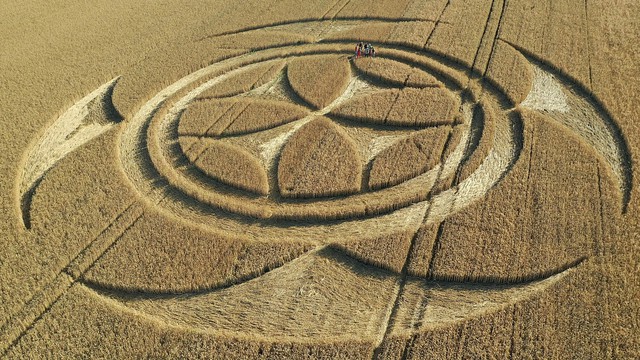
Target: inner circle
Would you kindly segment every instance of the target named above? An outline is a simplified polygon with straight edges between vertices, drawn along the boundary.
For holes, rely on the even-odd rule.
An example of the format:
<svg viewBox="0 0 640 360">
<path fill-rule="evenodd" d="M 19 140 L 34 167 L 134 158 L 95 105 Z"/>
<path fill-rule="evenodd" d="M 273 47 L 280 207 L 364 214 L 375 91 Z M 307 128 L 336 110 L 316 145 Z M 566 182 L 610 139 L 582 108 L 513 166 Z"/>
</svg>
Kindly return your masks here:
<svg viewBox="0 0 640 360">
<path fill-rule="evenodd" d="M 162 154 L 164 159 L 175 159 L 167 164 L 175 174 L 164 175 L 172 180 L 173 185 L 200 201 L 215 206 L 222 206 L 233 212 L 260 218 L 305 219 L 311 218 L 324 219 L 337 219 L 345 217 L 369 216 L 395 210 L 427 199 L 434 184 L 446 172 L 454 170 L 461 157 L 456 159 L 450 156 L 437 167 L 400 184 L 376 191 L 355 194 L 345 197 L 334 197 L 318 199 L 287 199 L 259 196 L 243 193 L 239 194 L 237 190 L 223 184 L 214 184 L 193 169 L 175 171 L 185 159 L 180 152 L 182 145 L 176 140 L 179 121 L 185 110 L 203 93 L 213 88 L 222 81 L 266 62 L 278 60 L 289 60 L 307 55 L 317 56 L 319 54 L 347 56 L 343 52 L 329 51 L 320 52 L 316 50 L 290 56 L 276 56 L 249 63 L 239 68 L 215 77 L 201 84 L 176 101 L 163 117 L 156 117 L 151 125 L 150 133 L 158 135 L 149 137 L 150 150 L 157 144 L 159 152 L 150 151 L 152 156 Z M 294 128 L 293 133 L 311 119 L 302 119 L 282 126 Z M 474 104 L 467 98 L 461 102 L 461 108 L 471 108 Z M 310 116 L 318 116 L 328 112 L 324 108 L 310 112 Z M 403 60 L 402 58 L 381 56 L 380 59 Z M 442 74 L 438 74 L 444 84 L 451 84 Z M 449 153 L 461 155 L 462 151 L 452 151 Z M 461 93 L 458 87 L 449 90 Z M 463 118 L 463 123 L 470 120 Z"/>
</svg>

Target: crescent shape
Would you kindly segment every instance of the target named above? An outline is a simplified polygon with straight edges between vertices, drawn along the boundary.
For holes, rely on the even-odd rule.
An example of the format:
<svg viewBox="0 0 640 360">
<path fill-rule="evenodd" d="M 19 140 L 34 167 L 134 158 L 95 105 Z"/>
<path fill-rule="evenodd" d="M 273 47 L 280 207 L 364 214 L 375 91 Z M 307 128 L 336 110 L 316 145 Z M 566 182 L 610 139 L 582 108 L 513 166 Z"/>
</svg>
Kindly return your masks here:
<svg viewBox="0 0 640 360">
<path fill-rule="evenodd" d="M 620 128 L 606 108 L 593 94 L 578 81 L 547 63 L 522 49 L 515 47 L 530 62 L 534 75 L 532 90 L 519 106 L 540 112 L 550 117 L 570 129 L 592 147 L 603 158 L 610 168 L 622 196 L 621 209 L 625 213 L 629 202 L 632 186 L 632 170 L 630 150 Z"/>
<path fill-rule="evenodd" d="M 25 229 L 31 229 L 30 215 L 31 207 L 31 201 L 36 189 L 46 174 L 60 161 L 76 149 L 100 135 L 122 120 L 112 103 L 111 96 L 119 77 L 116 77 L 98 88 L 75 103 L 54 121 L 42 134 L 31 147 L 25 158 L 21 174 L 18 181 L 20 218 Z"/>
</svg>

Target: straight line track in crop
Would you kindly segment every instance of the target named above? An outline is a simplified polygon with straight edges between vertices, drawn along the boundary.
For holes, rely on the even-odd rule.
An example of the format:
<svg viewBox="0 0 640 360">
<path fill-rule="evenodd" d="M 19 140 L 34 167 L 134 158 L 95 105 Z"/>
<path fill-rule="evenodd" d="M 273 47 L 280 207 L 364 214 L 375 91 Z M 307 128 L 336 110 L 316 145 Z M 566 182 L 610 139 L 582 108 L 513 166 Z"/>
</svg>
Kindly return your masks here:
<svg viewBox="0 0 640 360">
<path fill-rule="evenodd" d="M 70 288 L 81 279 L 84 274 L 141 218 L 144 212 L 143 207 L 135 201 L 130 204 L 71 260 L 67 266 L 63 269 L 25 304 L 17 313 L 4 324 L 0 330 L 0 357 L 5 356 L 8 351 L 20 341 L 66 292 Z"/>
<path fill-rule="evenodd" d="M 386 321 L 384 334 L 373 354 L 373 359 L 381 359 L 383 354 L 381 353 L 383 349 L 382 345 L 391 333 L 394 320 L 397 316 L 397 313 L 400 307 L 400 303 L 403 296 L 405 287 L 409 276 L 409 268 L 411 261 L 411 256 L 413 253 L 420 234 L 419 227 L 415 232 L 411 241 L 400 276 L 398 290 L 389 315 Z M 429 205 L 421 222 L 422 223 L 426 222 L 429 216 L 431 208 Z M 450 131 L 444 147 L 446 150 L 448 143 L 452 140 L 452 135 Z M 442 176 L 443 166 L 440 166 L 438 177 L 439 180 Z M 441 163 L 443 163 L 443 159 L 441 159 Z M 423 305 L 426 306 L 426 301 Z"/>
<path fill-rule="evenodd" d="M 451 4 L 451 0 L 448 0 L 446 4 L 443 7 L 439 15 L 431 32 L 427 38 L 423 47 L 423 49 L 426 49 L 433 35 L 438 27 L 442 21 L 443 20 L 441 20 L 446 10 L 449 6 Z"/>
</svg>

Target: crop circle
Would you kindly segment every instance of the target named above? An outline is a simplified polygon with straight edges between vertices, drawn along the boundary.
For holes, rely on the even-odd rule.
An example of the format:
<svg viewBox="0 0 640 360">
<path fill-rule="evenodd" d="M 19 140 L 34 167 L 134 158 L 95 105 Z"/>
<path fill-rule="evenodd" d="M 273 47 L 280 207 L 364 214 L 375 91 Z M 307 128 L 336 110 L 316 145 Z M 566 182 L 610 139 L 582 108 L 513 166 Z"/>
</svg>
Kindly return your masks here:
<svg viewBox="0 0 640 360">
<path fill-rule="evenodd" d="M 463 158 L 471 155 L 468 145 L 475 125 L 472 117 L 494 112 L 500 107 L 488 101 L 480 101 L 480 94 L 471 87 L 464 90 L 453 69 L 435 59 L 398 50 L 380 51 L 375 59 L 351 59 L 346 87 L 325 106 L 315 107 L 304 101 L 286 77 L 292 63 L 323 57 L 349 61 L 350 51 L 340 44 L 316 44 L 261 51 L 225 61 L 200 70 L 166 89 L 144 106 L 136 117 L 139 121 L 138 136 L 144 140 L 137 146 L 148 150 L 150 162 L 159 177 L 170 185 L 175 202 L 194 203 L 250 219 L 269 222 L 310 221 L 329 222 L 339 220 L 368 219 L 389 215 L 412 206 L 432 206 L 433 210 L 448 212 L 455 211 L 454 200 L 460 206 L 482 196 L 502 175 L 515 152 L 508 138 L 502 142 L 502 148 L 492 150 L 490 161 L 455 187 L 441 184 L 456 173 Z M 351 138 L 367 133 L 352 142 L 362 162 L 362 169 L 356 180 L 362 182 L 356 190 L 332 194 L 288 196 L 283 194 L 277 171 L 288 141 L 319 118 L 323 118 Z M 264 100 L 269 95 L 279 101 L 306 108 L 306 116 L 292 119 L 279 119 L 261 129 L 229 134 L 210 132 L 216 126 L 206 122 L 207 132 L 180 134 L 192 107 L 204 101 L 216 102 L 209 111 L 231 118 L 229 107 L 240 105 L 241 109 Z M 417 143 L 413 137 L 422 131 L 444 127 L 448 129 L 435 154 L 431 156 L 436 165 L 410 172 L 388 182 L 368 183 L 374 170 L 382 174 L 395 171 L 389 163 L 375 168 L 375 156 L 404 141 Z M 362 62 L 394 63 L 433 79 L 433 83 L 421 87 L 395 83 L 362 71 Z M 215 95 L 213 99 L 206 97 L 207 93 L 220 93 L 218 87 L 259 69 L 268 68 L 272 64 L 281 64 L 280 70 L 259 86 L 227 96 Z M 262 180 L 265 185 L 231 184 L 224 175 L 209 174 L 200 166 L 196 155 L 189 159 L 188 149 L 200 146 L 200 155 L 214 144 L 218 144 L 209 166 L 229 168 L 232 174 Z M 387 118 L 360 118 L 351 111 L 363 102 L 375 103 L 394 96 L 399 109 L 393 109 L 393 101 L 385 110 Z M 494 119 L 488 119 L 508 129 L 506 115 L 502 114 Z M 125 132 L 122 148 L 130 148 L 132 137 Z M 254 146 L 253 152 L 238 153 L 247 143 Z M 438 141 L 427 139 L 422 151 L 431 151 L 428 145 Z M 443 110 L 432 107 L 442 105 L 443 99 L 450 102 Z M 140 184 L 138 176 L 132 175 L 134 184 Z M 231 119 L 237 121 L 242 116 L 240 112 Z M 144 171 L 132 169 L 143 177 Z M 130 128 L 132 136 L 136 130 L 135 125 Z"/>
</svg>

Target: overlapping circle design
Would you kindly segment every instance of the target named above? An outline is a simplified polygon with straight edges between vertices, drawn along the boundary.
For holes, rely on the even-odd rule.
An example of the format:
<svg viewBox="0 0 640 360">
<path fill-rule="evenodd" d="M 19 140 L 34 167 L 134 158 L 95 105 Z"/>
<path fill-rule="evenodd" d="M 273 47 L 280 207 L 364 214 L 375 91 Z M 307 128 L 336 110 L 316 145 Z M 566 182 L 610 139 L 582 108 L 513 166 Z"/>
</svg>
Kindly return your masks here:
<svg viewBox="0 0 640 360">
<path fill-rule="evenodd" d="M 187 75 L 153 95 L 132 117 L 123 122 L 117 149 L 124 173 L 130 184 L 151 207 L 157 207 L 206 228 L 252 239 L 304 240 L 322 245 L 360 240 L 365 233 L 380 236 L 410 229 L 414 235 L 423 224 L 435 224 L 481 200 L 506 177 L 520 156 L 525 133 L 520 108 L 502 88 L 455 59 L 431 51 L 381 43 L 375 59 L 353 59 L 353 43 L 325 41 L 316 43 L 284 46 L 258 50 L 217 62 Z M 623 210 L 631 192 L 631 173 L 628 150 L 619 130 L 600 102 L 573 82 L 566 88 L 591 117 L 582 123 L 560 110 L 563 123 L 593 146 L 610 168 L 619 188 Z M 338 88 L 319 106 L 293 86 L 288 74 L 291 65 L 323 59 L 349 64 Z M 77 122 L 75 130 L 59 141 L 55 123 L 43 138 L 66 149 L 65 139 L 76 139 L 80 145 L 101 134 L 80 129 L 82 111 L 73 110 L 57 121 Z M 403 146 L 422 155 L 430 154 L 433 165 L 398 170 L 403 164 L 379 160 L 389 153 L 403 155 Z M 20 189 L 23 215 L 29 212 L 28 200 L 49 167 L 34 162 L 34 170 L 26 176 Z M 417 84 L 366 71 L 366 65 L 383 67 L 393 64 L 429 81 Z M 226 94 L 218 90 L 261 69 L 277 69 L 259 81 Z M 234 126 L 245 110 L 250 111 L 277 105 L 276 111 L 265 111 L 256 121 Z M 494 128 L 489 149 L 478 147 L 484 129 Z M 105 89 L 114 86 L 115 80 L 78 104 L 82 110 Z M 352 177 L 348 180 L 327 178 L 327 172 L 315 170 L 331 169 Z M 469 158 L 481 156 L 477 166 L 460 175 Z M 543 79 L 555 78 L 544 64 L 536 64 Z M 524 106 L 544 112 L 546 105 L 534 99 Z M 378 172 L 389 174 L 387 181 L 371 181 Z M 282 175 L 294 173 L 300 177 L 289 183 Z M 36 159 L 47 150 L 35 149 L 29 158 Z M 571 82 L 566 76 L 558 73 L 555 82 Z M 65 149 L 55 156 L 62 158 L 70 151 Z M 216 125 L 215 120 L 226 118 L 227 123 Z M 205 107 L 205 117 L 194 116 Z M 301 180 L 308 183 L 301 189 L 296 188 Z M 308 148 L 321 149 L 310 155 Z M 384 111 L 368 110 L 382 106 Z M 295 109 L 293 117 L 286 110 Z M 307 144 L 297 140 L 312 139 Z"/>
<path fill-rule="evenodd" d="M 375 61 L 393 61 L 414 68 L 435 79 L 433 95 L 426 95 L 412 105 L 427 118 L 433 118 L 429 111 L 439 111 L 428 107 L 436 103 L 429 96 L 443 96 L 455 102 L 454 110 L 432 124 L 399 119 L 390 124 L 382 119 L 356 119 L 342 116 L 338 109 L 355 101 L 376 101 L 376 94 L 395 90 L 402 91 L 411 87 L 388 83 L 380 84 L 354 67 L 344 93 L 337 96 L 326 106 L 318 108 L 302 102 L 294 91 L 282 91 L 281 100 L 308 107 L 306 116 L 293 120 L 274 119 L 275 125 L 266 124 L 265 128 L 232 135 L 194 134 L 202 141 L 215 142 L 250 137 L 260 143 L 256 147 L 254 158 L 263 165 L 269 186 L 265 195 L 237 187 L 223 179 L 206 176 L 187 156 L 179 132 L 182 118 L 203 94 L 231 78 L 276 61 L 288 62 L 321 56 L 347 58 L 352 54 L 341 45 L 320 44 L 255 52 L 250 55 L 224 61 L 187 76 L 161 92 L 144 105 L 124 131 L 122 146 L 123 157 L 148 149 L 148 161 L 127 162 L 123 164 L 135 186 L 149 197 L 167 196 L 155 194 L 145 184 L 146 166 L 153 164 L 157 177 L 166 180 L 179 195 L 173 194 L 173 200 L 184 204 L 172 207 L 172 211 L 192 211 L 186 198 L 211 208 L 222 210 L 208 212 L 219 218 L 244 218 L 279 227 L 284 234 L 288 229 L 278 223 L 288 224 L 292 221 L 315 221 L 321 223 L 330 231 L 330 222 L 374 219 L 379 223 L 398 221 L 397 217 L 420 222 L 424 214 L 411 219 L 410 211 L 420 206 L 441 218 L 479 199 L 504 176 L 518 155 L 517 144 L 522 135 L 512 121 L 518 121 L 512 109 L 503 109 L 498 102 L 505 99 L 507 95 L 495 91 L 480 102 L 480 93 L 470 88 L 464 89 L 457 79 L 443 71 L 447 64 L 438 62 L 437 57 L 423 56 L 422 61 L 416 62 L 416 54 L 400 50 L 380 51 Z M 338 129 L 350 129 L 352 133 L 370 133 L 364 141 L 356 141 L 359 153 L 370 162 L 375 161 L 375 147 L 408 139 L 420 131 L 445 124 L 458 134 L 456 139 L 451 136 L 439 165 L 415 174 L 399 183 L 367 188 L 367 184 L 348 194 L 314 197 L 310 196 L 288 197 L 281 194 L 277 178 L 279 157 L 291 138 L 321 117 L 329 118 Z M 481 116 L 480 121 L 494 121 L 498 131 L 492 148 L 476 171 L 453 187 L 449 184 L 435 191 L 436 185 L 455 175 L 463 160 L 473 154 L 467 146 L 474 132 L 474 116 Z M 277 74 L 262 87 L 232 96 L 246 102 L 257 101 L 281 82 L 287 82 L 286 75 Z M 370 165 L 363 164 L 363 178 L 369 177 Z M 220 167 L 242 166 L 243 164 L 219 163 Z M 498 114 L 490 119 L 482 114 Z M 429 104 L 420 104 L 421 99 Z"/>
</svg>

